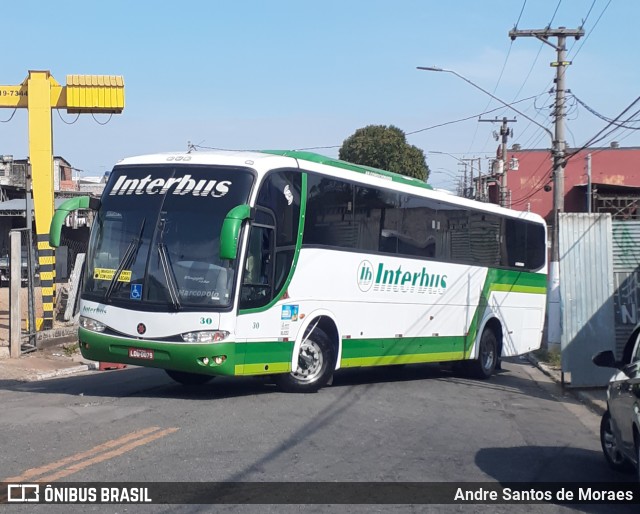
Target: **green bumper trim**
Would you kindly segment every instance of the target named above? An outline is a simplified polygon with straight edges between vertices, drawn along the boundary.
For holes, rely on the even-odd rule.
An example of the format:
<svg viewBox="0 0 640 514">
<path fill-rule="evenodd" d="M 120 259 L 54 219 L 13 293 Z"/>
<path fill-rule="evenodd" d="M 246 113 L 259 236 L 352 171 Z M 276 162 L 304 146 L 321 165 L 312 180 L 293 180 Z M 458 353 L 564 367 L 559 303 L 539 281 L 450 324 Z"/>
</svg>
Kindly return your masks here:
<svg viewBox="0 0 640 514">
<path fill-rule="evenodd" d="M 268 342 L 197 344 L 183 343 L 173 343 L 123 338 L 105 335 L 80 328 L 79 333 L 80 346 L 83 357 L 100 362 L 110 362 L 175 370 L 194 373 L 228 376 L 243 375 L 261 375 L 287 372 L 291 371 L 291 357 L 293 349 L 293 342 Z M 152 360 L 129 357 L 129 348 L 152 350 L 154 358 Z M 225 356 L 225 361 L 217 366 L 214 360 L 215 356 Z M 205 357 L 209 359 L 208 365 L 203 362 Z"/>
</svg>

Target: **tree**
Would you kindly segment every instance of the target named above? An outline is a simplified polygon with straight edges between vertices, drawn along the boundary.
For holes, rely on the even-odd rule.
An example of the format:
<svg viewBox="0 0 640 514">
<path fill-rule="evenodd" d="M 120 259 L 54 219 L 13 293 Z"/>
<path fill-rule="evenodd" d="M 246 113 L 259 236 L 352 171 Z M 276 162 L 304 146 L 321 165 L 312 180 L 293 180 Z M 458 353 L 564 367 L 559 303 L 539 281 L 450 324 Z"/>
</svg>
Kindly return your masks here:
<svg viewBox="0 0 640 514">
<path fill-rule="evenodd" d="M 370 125 L 359 129 L 345 140 L 339 151 L 339 158 L 349 162 L 373 167 L 420 179 L 425 182 L 428 177 L 429 171 L 423 150 L 407 143 L 405 133 L 400 129 L 392 125 L 388 126 L 382 125 Z"/>
</svg>

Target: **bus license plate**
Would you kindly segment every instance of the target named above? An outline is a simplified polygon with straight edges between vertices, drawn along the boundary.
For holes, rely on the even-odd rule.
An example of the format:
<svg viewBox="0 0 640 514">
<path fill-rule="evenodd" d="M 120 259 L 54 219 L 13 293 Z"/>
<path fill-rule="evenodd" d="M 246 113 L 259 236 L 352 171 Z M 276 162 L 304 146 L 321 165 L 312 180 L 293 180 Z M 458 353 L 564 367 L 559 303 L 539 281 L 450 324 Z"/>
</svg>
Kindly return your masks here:
<svg viewBox="0 0 640 514">
<path fill-rule="evenodd" d="M 134 348 L 129 348 L 128 353 L 130 358 L 149 360 L 154 360 L 154 354 L 153 350 Z"/>
</svg>

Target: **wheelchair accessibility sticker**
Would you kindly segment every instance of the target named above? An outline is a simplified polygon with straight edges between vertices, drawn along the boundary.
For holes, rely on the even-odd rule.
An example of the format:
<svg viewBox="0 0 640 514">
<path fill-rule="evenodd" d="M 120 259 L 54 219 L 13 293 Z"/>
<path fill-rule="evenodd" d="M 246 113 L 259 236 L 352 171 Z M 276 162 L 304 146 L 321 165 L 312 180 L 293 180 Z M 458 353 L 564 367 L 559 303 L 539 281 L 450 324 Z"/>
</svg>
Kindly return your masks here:
<svg viewBox="0 0 640 514">
<path fill-rule="evenodd" d="M 142 294 L 142 284 L 131 284 L 130 297 L 130 299 L 135 300 L 141 300 Z"/>
</svg>

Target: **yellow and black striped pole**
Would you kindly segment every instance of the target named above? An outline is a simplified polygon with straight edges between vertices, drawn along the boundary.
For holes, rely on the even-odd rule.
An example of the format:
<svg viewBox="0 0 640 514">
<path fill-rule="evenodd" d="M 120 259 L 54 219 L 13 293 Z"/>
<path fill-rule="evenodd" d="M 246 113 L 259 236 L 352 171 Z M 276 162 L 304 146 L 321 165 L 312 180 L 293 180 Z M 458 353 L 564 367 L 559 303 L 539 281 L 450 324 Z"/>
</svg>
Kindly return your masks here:
<svg viewBox="0 0 640 514">
<path fill-rule="evenodd" d="M 55 251 L 49 244 L 49 227 L 54 213 L 54 184 L 52 122 L 51 115 L 53 109 L 66 109 L 68 113 L 120 113 L 124 108 L 124 82 L 121 76 L 67 75 L 67 86 L 61 86 L 51 75 L 49 71 L 29 71 L 27 79 L 17 86 L 0 86 L 0 108 L 27 108 L 29 129 L 29 156 L 32 173 L 32 183 L 37 241 L 37 254 L 42 294 L 43 316 L 42 328 L 51 328 L 53 324 L 55 304 Z M 30 219 L 29 212 L 26 219 Z"/>
</svg>

